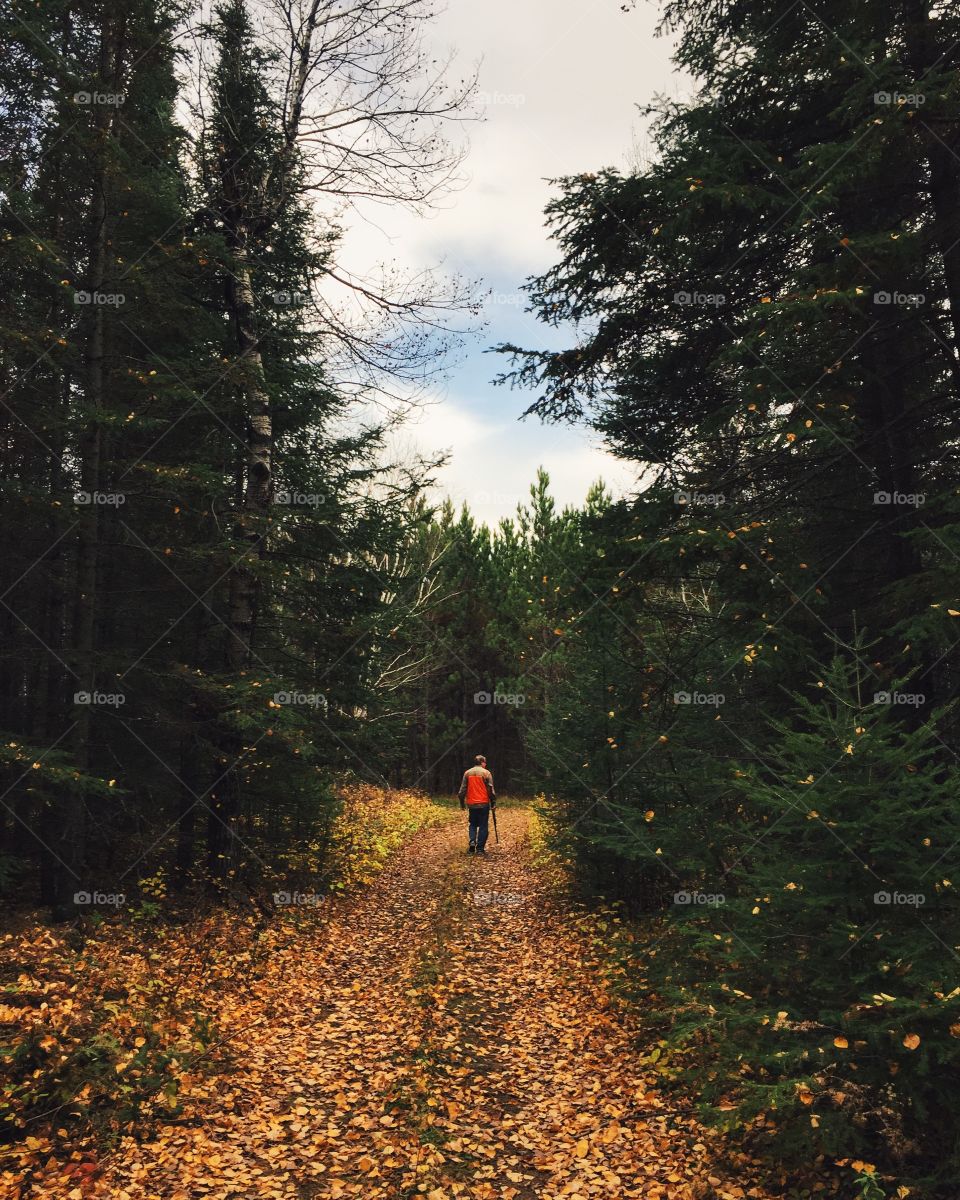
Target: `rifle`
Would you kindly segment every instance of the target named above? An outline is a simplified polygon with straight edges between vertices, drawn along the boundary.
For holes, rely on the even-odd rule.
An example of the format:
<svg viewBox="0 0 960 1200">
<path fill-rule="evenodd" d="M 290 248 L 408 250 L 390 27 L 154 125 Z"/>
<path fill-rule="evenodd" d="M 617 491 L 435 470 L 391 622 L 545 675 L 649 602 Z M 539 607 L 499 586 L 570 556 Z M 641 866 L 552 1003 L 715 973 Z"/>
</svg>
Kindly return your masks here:
<svg viewBox="0 0 960 1200">
<path fill-rule="evenodd" d="M 496 812 L 495 807 L 491 807 L 491 814 L 493 821 L 494 830 L 495 834 L 495 840 L 496 844 L 499 844 L 499 838 L 497 825 Z"/>
</svg>

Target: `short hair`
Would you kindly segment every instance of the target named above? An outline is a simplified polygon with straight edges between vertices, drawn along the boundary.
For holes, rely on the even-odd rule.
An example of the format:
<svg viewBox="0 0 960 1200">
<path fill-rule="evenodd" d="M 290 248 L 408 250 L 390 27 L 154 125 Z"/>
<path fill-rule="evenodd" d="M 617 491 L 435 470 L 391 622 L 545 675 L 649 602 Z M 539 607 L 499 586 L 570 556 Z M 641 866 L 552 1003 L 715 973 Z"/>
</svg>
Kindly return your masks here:
<svg viewBox="0 0 960 1200">
<path fill-rule="evenodd" d="M 480 765 L 486 762 L 486 758 L 483 754 L 479 754 L 475 756 L 475 764 Z"/>
</svg>

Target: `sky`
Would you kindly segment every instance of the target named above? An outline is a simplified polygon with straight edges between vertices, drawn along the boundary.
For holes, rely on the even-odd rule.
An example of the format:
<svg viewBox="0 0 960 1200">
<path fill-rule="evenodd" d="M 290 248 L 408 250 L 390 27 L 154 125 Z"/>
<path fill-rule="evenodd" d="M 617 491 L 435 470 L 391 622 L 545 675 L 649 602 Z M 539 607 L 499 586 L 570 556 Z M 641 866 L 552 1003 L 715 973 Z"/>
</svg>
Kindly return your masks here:
<svg viewBox="0 0 960 1200">
<path fill-rule="evenodd" d="M 439 488 L 458 503 L 466 501 L 480 519 L 495 523 L 526 498 L 538 465 L 549 471 L 558 503 L 580 504 L 590 484 L 601 476 L 614 493 L 632 490 L 636 472 L 606 453 L 597 437 L 584 428 L 545 426 L 535 417 L 519 420 L 535 393 L 492 386 L 491 379 L 507 366 L 504 357 L 487 352 L 502 340 L 537 349 L 564 341 L 523 311 L 522 282 L 550 265 L 556 256 L 543 225 L 543 209 L 553 193 L 550 178 L 636 163 L 646 148 L 646 122 L 638 108 L 657 95 L 679 96 L 683 82 L 670 63 L 671 41 L 655 37 L 657 6 L 649 1 L 624 14 L 617 0 L 451 0 L 427 32 L 428 42 L 441 54 L 456 51 L 456 76 L 476 64 L 483 121 L 468 126 L 469 152 L 464 165 L 466 184 L 428 218 L 380 208 L 370 222 L 354 222 L 345 242 L 345 264 L 361 273 L 380 261 L 397 262 L 410 269 L 440 266 L 446 271 L 480 280 L 492 293 L 482 314 L 487 327 L 464 346 L 437 398 L 416 416 L 402 437 L 427 454 L 447 450 L 451 459 L 438 478 Z"/>
</svg>

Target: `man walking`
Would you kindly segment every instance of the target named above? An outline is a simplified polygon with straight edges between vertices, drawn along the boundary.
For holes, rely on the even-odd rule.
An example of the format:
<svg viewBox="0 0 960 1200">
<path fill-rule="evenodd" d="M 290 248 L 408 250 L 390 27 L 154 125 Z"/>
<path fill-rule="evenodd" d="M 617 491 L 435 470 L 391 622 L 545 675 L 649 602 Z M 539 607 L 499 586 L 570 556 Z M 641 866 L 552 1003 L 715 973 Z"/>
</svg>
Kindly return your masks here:
<svg viewBox="0 0 960 1200">
<path fill-rule="evenodd" d="M 469 840 L 468 853 L 485 854 L 485 845 L 488 837 L 489 815 L 496 805 L 493 777 L 486 765 L 486 758 L 482 755 L 476 755 L 475 764 L 464 773 L 459 791 L 460 809 L 467 807 L 469 814 Z"/>
</svg>

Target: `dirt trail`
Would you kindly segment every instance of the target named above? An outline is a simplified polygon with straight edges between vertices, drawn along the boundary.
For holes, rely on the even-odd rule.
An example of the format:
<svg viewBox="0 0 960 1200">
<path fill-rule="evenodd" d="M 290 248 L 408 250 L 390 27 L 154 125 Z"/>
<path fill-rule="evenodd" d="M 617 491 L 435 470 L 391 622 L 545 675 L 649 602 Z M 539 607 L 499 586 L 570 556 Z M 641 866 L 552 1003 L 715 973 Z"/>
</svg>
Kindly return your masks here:
<svg viewBox="0 0 960 1200">
<path fill-rule="evenodd" d="M 708 1138 L 692 1121 L 663 1113 L 655 1082 L 644 1072 L 630 1018 L 610 1004 L 591 962 L 589 937 L 550 895 L 528 852 L 528 811 L 505 809 L 499 813 L 501 844 L 480 860 L 465 855 L 464 823 L 456 818 L 416 835 L 367 890 L 334 902 L 320 920 L 307 923 L 294 951 L 272 958 L 265 974 L 250 980 L 248 1000 L 226 1028 L 231 1059 L 228 1074 L 186 1078 L 183 1116 L 142 1142 L 127 1138 L 108 1160 L 95 1192 L 123 1200 L 275 1197 L 285 1200 L 346 1197 L 505 1200 L 564 1197 L 644 1197 L 653 1200 L 692 1200 L 766 1195 L 742 1180 L 725 1178 L 708 1162 Z"/>
</svg>

